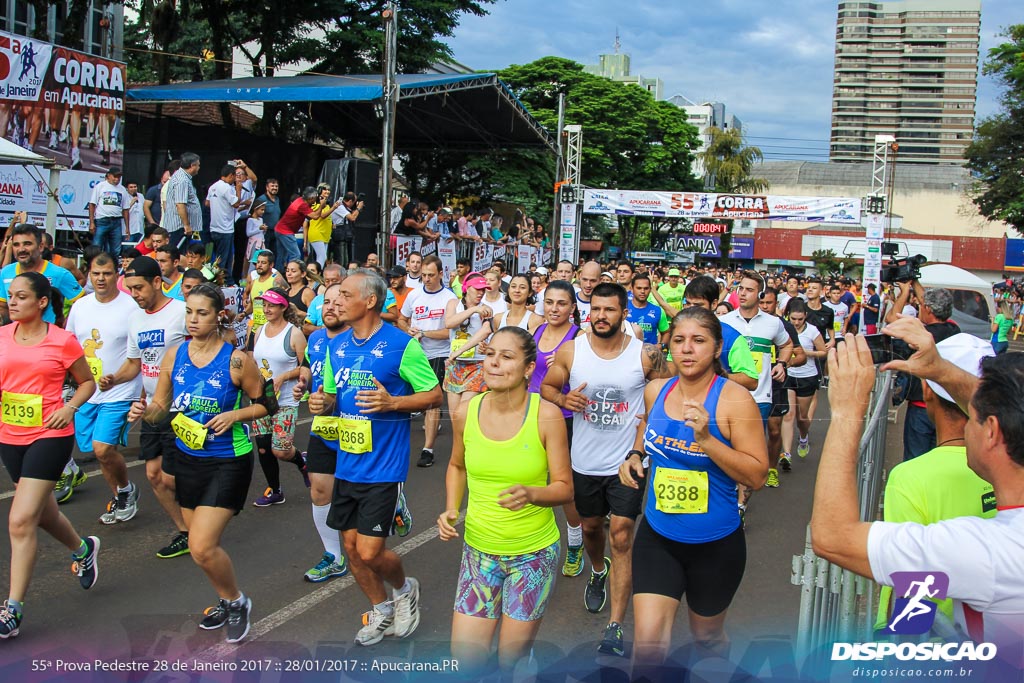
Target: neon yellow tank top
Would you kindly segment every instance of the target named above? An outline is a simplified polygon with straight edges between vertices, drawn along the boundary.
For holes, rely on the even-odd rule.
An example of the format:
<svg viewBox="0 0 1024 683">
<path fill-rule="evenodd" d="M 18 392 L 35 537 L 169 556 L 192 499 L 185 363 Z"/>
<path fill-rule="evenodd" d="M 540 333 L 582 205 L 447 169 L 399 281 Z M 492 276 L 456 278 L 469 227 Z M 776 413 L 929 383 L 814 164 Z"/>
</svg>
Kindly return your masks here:
<svg viewBox="0 0 1024 683">
<path fill-rule="evenodd" d="M 535 552 L 551 545 L 560 539 L 553 508 L 530 505 L 514 512 L 498 505 L 499 492 L 517 484 L 540 487 L 548 485 L 548 463 L 546 451 L 540 438 L 538 416 L 541 398 L 536 394 L 530 394 L 530 403 L 525 422 L 519 432 L 509 441 L 495 441 L 483 436 L 477 416 L 486 392 L 473 398 L 470 402 L 464 431 L 465 459 L 469 496 L 465 526 L 465 542 L 477 551 L 497 555 L 517 555 Z"/>
<path fill-rule="evenodd" d="M 258 276 L 253 281 L 252 287 L 250 291 L 250 295 L 253 306 L 253 313 L 252 320 L 254 329 L 263 325 L 267 322 L 263 309 L 263 300 L 258 297 L 273 287 L 275 278 L 272 276 L 261 282 Z"/>
</svg>

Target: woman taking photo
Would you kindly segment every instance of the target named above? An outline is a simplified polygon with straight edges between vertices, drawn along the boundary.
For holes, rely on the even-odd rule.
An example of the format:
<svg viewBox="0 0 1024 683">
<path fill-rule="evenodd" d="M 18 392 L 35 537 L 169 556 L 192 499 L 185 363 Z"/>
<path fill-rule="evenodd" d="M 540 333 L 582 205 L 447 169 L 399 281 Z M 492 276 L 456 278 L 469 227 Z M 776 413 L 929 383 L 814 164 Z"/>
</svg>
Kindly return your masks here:
<svg viewBox="0 0 1024 683">
<path fill-rule="evenodd" d="M 298 312 L 304 318 L 312 301 L 315 297 L 315 292 L 308 285 L 306 277 L 306 268 L 304 262 L 300 260 L 291 260 L 286 265 L 284 276 L 288 286 L 286 294 L 288 300 Z"/>
<path fill-rule="evenodd" d="M 501 625 L 497 647 L 499 667 L 509 673 L 531 650 L 554 585 L 559 555 L 559 533 L 552 508 L 571 500 L 573 491 L 566 436 L 558 408 L 527 390 L 536 360 L 536 347 L 528 331 L 509 326 L 493 334 L 483 365 L 488 391 L 463 404 L 454 417 L 454 441 L 446 478 L 446 510 L 438 517 L 439 535 L 444 542 L 458 537 L 456 524 L 465 491 L 469 492 L 462 560 L 452 623 L 452 655 L 475 674 L 481 673 L 488 659 L 495 630 Z"/>
<path fill-rule="evenodd" d="M 240 642 L 249 632 L 251 600 L 239 590 L 231 560 L 221 545 L 221 537 L 229 521 L 243 509 L 253 470 L 252 448 L 242 423 L 267 416 L 262 378 L 251 358 L 222 340 L 220 332 L 229 319 L 221 289 L 207 282 L 193 287 L 186 300 L 186 327 L 191 339 L 165 354 L 154 396 L 135 402 L 128 415 L 131 423 L 142 419 L 157 424 L 173 409 L 177 415 L 172 422 L 180 455 L 176 456 L 176 495 L 187 527 L 191 555 L 219 595 L 218 605 L 207 609 L 199 627 L 209 631 L 227 625 L 227 643 Z M 253 404 L 241 408 L 243 393 Z"/>
<path fill-rule="evenodd" d="M 632 679 L 656 678 L 670 646 L 672 626 L 684 593 L 687 601 L 690 630 L 693 640 L 722 655 L 729 641 L 724 629 L 726 612 L 743 576 L 747 550 L 736 500 L 738 483 L 757 490 L 765 483 L 768 467 L 767 451 L 757 407 L 748 391 L 723 377 L 718 357 L 722 346 L 721 324 L 709 310 L 690 306 L 675 316 L 669 331 L 669 346 L 678 377 L 650 381 L 645 390 L 646 420 L 640 424 L 636 441 L 618 473 L 623 484 L 637 489 L 642 484 L 648 489 L 643 518 L 637 525 L 632 557 L 634 614 L 644 616 L 635 623 Z M 650 456 L 650 473 L 645 476 L 643 458 Z"/>
<path fill-rule="evenodd" d="M 14 278 L 8 288 L 8 305 L 11 324 L 0 328 L 0 387 L 2 391 L 0 417 L 0 458 L 16 486 L 9 516 L 11 555 L 9 597 L 0 613 L 0 639 L 18 636 L 23 616 L 24 602 L 36 559 L 38 544 L 37 531 L 40 527 L 72 552 L 72 571 L 78 575 L 82 588 L 91 589 L 98 577 L 97 557 L 101 542 L 94 536 L 82 538 L 58 508 L 53 490 L 71 456 L 74 443 L 74 414 L 92 396 L 96 386 L 80 345 L 74 335 L 41 319 L 52 299 L 51 285 L 45 276 L 35 272 L 26 272 Z M 66 403 L 62 397 L 62 388 L 67 372 L 77 381 L 78 388 Z"/>
<path fill-rule="evenodd" d="M 809 429 L 813 419 L 812 402 L 819 384 L 817 365 L 815 359 L 824 359 L 828 356 L 824 341 L 817 327 L 806 323 L 807 305 L 802 299 L 792 298 L 787 305 L 788 319 L 798 333 L 800 345 L 805 351 L 807 359 L 803 364 L 788 367 L 785 385 L 788 392 L 790 409 L 783 419 L 783 451 L 787 454 L 792 452 L 793 429 L 794 421 L 799 434 L 797 455 L 804 459 L 809 453 Z"/>
<path fill-rule="evenodd" d="M 472 339 L 477 339 L 479 330 L 489 330 L 488 322 L 493 314 L 490 308 L 481 302 L 488 283 L 479 273 L 469 273 L 463 283 L 463 295 L 461 300 L 452 299 L 447 302 L 444 322 L 449 331 L 451 351 L 447 360 L 442 389 L 448 394 L 449 413 L 454 416 L 461 402 L 467 401 L 486 389 L 483 377 L 482 356 L 476 348 L 476 342 L 471 346 L 467 343 Z"/>
<path fill-rule="evenodd" d="M 317 202 L 311 207 L 312 212 L 322 209 L 321 217 L 308 219 L 304 235 L 305 245 L 307 253 L 322 267 L 326 262 L 328 244 L 331 238 L 333 223 L 331 215 L 337 207 L 330 203 L 331 189 L 325 184 L 321 183 L 317 188 Z"/>
</svg>

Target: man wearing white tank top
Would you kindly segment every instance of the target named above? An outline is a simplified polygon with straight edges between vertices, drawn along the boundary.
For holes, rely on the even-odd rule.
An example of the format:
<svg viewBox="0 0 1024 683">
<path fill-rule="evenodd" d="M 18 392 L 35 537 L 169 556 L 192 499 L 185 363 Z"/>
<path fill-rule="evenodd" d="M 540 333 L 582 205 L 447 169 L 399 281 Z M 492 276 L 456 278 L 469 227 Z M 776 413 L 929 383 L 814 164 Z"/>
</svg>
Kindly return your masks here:
<svg viewBox="0 0 1024 683">
<path fill-rule="evenodd" d="M 643 491 L 622 485 L 616 473 L 632 447 L 639 418 L 645 413 L 643 394 L 648 380 L 672 375 L 660 348 L 624 333 L 623 326 L 628 301 L 625 289 L 615 283 L 602 283 L 593 288 L 590 299 L 591 331 L 560 347 L 541 388 L 543 398 L 574 413 L 571 453 L 575 507 L 582 521 L 584 546 L 592 564 L 592 573 L 585 591 L 585 606 L 592 614 L 601 612 L 606 602 L 610 564 L 616 569 L 610 580 L 611 612 L 599 650 L 606 654 L 624 655 L 621 627 L 631 594 L 631 548 L 635 521 L 641 510 Z M 606 537 L 603 518 L 610 512 L 611 559 L 605 556 Z M 567 381 L 571 389 L 567 395 L 560 392 Z"/>
</svg>

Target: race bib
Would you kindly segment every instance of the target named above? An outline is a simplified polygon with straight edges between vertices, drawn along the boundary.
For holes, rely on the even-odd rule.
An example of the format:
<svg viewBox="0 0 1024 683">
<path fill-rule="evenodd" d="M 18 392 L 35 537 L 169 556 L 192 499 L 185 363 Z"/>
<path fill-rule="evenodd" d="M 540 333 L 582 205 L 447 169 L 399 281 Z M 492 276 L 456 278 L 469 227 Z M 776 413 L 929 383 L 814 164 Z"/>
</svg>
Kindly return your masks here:
<svg viewBox="0 0 1024 683">
<path fill-rule="evenodd" d="M 101 359 L 97 357 L 86 357 L 86 360 L 93 378 L 97 383 L 103 374 L 103 364 Z"/>
<path fill-rule="evenodd" d="M 2 412 L 0 416 L 4 424 L 23 427 L 42 427 L 42 396 L 35 394 L 25 394 L 10 392 L 2 392 Z"/>
<path fill-rule="evenodd" d="M 171 423 L 175 435 L 189 448 L 193 450 L 201 450 L 204 446 L 208 434 L 208 430 L 204 425 L 180 412 L 173 419 Z"/>
<path fill-rule="evenodd" d="M 339 418 L 334 416 L 315 416 L 311 428 L 311 432 L 315 435 L 327 441 L 337 441 L 339 438 Z"/>
<path fill-rule="evenodd" d="M 656 500 L 656 510 L 669 514 L 701 514 L 708 512 L 708 499 L 709 493 L 708 474 L 704 471 L 683 470 L 657 467 L 653 483 Z"/>
<path fill-rule="evenodd" d="M 341 449 L 349 453 L 358 454 L 367 453 L 372 450 L 372 434 L 370 421 L 348 418 L 338 418 L 338 441 Z"/>
<path fill-rule="evenodd" d="M 753 356 L 756 372 L 760 375 L 763 367 L 764 353 L 754 352 Z M 771 364 L 774 365 L 776 357 L 776 348 L 773 346 L 770 353 L 771 360 Z"/>
<path fill-rule="evenodd" d="M 467 344 L 468 340 L 467 338 L 456 338 L 451 341 L 451 352 L 457 352 Z M 460 354 L 458 357 L 468 359 L 472 359 L 475 354 L 475 347 Z"/>
</svg>

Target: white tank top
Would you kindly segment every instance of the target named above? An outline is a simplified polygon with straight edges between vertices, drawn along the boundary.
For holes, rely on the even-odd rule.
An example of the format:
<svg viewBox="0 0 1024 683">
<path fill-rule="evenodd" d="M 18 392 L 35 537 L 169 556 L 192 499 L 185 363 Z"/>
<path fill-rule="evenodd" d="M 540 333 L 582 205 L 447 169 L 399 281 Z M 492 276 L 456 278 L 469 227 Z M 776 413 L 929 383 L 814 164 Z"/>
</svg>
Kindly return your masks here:
<svg viewBox="0 0 1024 683">
<path fill-rule="evenodd" d="M 627 346 L 615 359 L 607 360 L 599 357 L 592 351 L 588 334 L 580 334 L 574 341 L 574 357 L 568 384 L 573 389 L 586 382 L 583 392 L 590 402 L 585 411 L 574 413 L 571 461 L 573 470 L 581 474 L 596 476 L 611 476 L 616 474 L 628 451 L 632 448 L 636 434 L 636 416 L 644 411 L 644 392 L 646 381 L 642 359 L 643 341 L 629 336 Z"/>
<path fill-rule="evenodd" d="M 508 310 L 508 304 L 503 296 L 494 301 L 489 301 L 485 296 L 480 303 L 486 305 L 492 309 L 494 318 Z"/>
<path fill-rule="evenodd" d="M 449 335 L 451 348 L 454 352 L 457 346 L 462 346 L 485 324 L 478 314 L 474 313 L 468 320 L 463 322 L 459 327 L 449 330 Z M 465 354 L 461 354 L 455 359 L 459 362 L 478 362 L 484 358 L 479 352 L 479 344 Z M 464 304 L 460 301 L 457 305 L 455 313 L 463 313 L 466 309 Z"/>
<path fill-rule="evenodd" d="M 291 345 L 291 336 L 294 332 L 294 326 L 290 323 L 286 323 L 285 327 L 276 336 L 270 336 L 266 326 L 262 327 L 253 349 L 253 356 L 263 378 L 269 379 L 295 369 L 298 365 L 298 360 Z M 278 402 L 281 407 L 289 407 L 299 405 L 293 395 L 293 388 L 298 380 L 290 380 L 283 383 L 279 391 Z"/>
<path fill-rule="evenodd" d="M 529 331 L 528 325 L 532 314 L 527 310 L 519 322 L 513 325 L 509 325 L 508 318 L 509 312 L 506 310 L 498 329 L 501 329 L 505 327 L 517 327 L 526 331 Z"/>
</svg>

